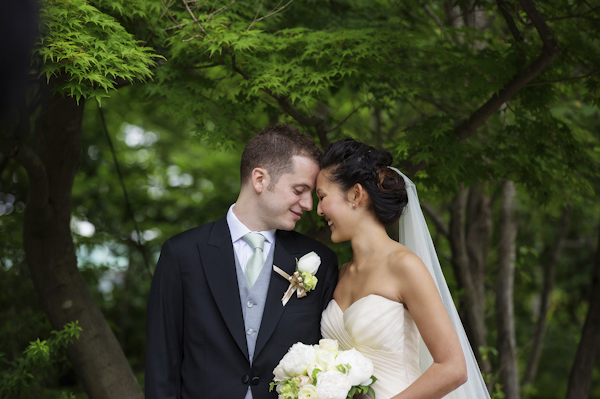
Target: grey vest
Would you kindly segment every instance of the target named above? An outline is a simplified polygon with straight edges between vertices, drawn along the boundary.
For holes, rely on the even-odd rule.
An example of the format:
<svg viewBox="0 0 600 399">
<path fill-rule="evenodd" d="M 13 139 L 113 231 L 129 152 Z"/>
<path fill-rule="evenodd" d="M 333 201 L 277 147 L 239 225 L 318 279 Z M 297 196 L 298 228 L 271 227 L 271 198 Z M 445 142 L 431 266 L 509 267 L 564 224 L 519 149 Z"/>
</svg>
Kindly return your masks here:
<svg viewBox="0 0 600 399">
<path fill-rule="evenodd" d="M 262 269 L 253 287 L 249 290 L 247 281 L 236 254 L 235 259 L 238 284 L 242 308 L 249 358 L 251 364 L 252 364 L 256 342 L 261 323 L 270 281 L 275 245 L 271 245 L 270 251 L 267 255 Z M 252 399 L 252 395 L 250 385 L 246 394 L 245 399 Z"/>
</svg>

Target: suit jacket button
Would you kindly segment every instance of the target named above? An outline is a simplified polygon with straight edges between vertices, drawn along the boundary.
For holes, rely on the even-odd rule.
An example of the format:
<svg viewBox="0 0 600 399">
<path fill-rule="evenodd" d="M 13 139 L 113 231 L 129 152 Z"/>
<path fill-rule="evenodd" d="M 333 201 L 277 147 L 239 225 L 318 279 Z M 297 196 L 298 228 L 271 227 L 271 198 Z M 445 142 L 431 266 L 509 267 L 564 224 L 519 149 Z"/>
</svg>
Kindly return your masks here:
<svg viewBox="0 0 600 399">
<path fill-rule="evenodd" d="M 260 381 L 260 378 L 258 377 L 253 377 L 252 380 L 252 385 L 258 385 Z"/>
<path fill-rule="evenodd" d="M 248 383 L 250 379 L 249 375 L 245 375 L 242 377 L 242 381 L 244 384 L 248 384 Z"/>
</svg>

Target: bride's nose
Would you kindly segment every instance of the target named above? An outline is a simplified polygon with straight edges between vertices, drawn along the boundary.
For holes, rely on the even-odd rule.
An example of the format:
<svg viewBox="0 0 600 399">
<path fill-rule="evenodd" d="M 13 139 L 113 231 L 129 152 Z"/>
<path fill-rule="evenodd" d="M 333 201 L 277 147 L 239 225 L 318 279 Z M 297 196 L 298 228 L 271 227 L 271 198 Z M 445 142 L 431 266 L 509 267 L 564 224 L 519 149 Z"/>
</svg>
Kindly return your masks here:
<svg viewBox="0 0 600 399">
<path fill-rule="evenodd" d="M 321 208 L 320 202 L 319 200 L 317 207 L 317 214 L 320 216 L 324 216 L 324 213 Z"/>
</svg>

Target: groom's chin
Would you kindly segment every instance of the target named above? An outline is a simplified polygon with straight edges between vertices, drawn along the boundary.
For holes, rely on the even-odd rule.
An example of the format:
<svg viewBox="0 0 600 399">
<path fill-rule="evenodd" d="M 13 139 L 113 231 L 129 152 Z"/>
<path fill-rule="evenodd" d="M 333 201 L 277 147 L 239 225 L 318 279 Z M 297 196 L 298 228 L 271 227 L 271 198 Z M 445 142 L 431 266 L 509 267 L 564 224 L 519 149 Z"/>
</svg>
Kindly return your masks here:
<svg viewBox="0 0 600 399">
<path fill-rule="evenodd" d="M 286 223 L 285 226 L 282 226 L 278 228 L 281 230 L 290 231 L 294 230 L 296 226 L 296 222 L 289 222 L 291 223 Z"/>
</svg>

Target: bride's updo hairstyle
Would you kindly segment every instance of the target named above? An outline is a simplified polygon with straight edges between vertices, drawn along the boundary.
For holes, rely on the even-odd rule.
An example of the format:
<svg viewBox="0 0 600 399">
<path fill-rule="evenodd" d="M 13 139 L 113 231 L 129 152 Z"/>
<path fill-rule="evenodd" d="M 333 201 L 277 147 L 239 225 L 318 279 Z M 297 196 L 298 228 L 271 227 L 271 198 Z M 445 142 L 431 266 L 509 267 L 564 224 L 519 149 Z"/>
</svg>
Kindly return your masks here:
<svg viewBox="0 0 600 399">
<path fill-rule="evenodd" d="M 404 179 L 396 172 L 388 167 L 392 164 L 393 159 L 390 153 L 386 151 L 380 151 L 372 147 L 353 139 L 345 139 L 329 145 L 325 150 L 320 166 L 330 181 L 338 184 L 343 191 L 347 192 L 358 182 L 366 191 L 370 198 L 369 207 L 383 225 L 391 225 L 399 219 L 408 202 Z"/>
</svg>

